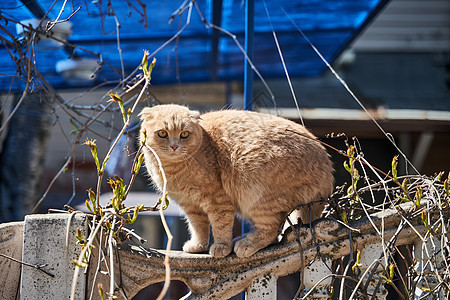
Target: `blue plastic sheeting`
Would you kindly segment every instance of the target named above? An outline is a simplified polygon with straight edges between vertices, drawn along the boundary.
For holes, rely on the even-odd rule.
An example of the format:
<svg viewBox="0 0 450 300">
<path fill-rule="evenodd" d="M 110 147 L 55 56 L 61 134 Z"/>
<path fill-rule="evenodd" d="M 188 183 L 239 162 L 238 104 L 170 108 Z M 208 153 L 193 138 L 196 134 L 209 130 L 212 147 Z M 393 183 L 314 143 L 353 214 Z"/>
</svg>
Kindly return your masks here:
<svg viewBox="0 0 450 300">
<path fill-rule="evenodd" d="M 235 41 L 223 31 L 219 32 L 206 26 L 194 4 L 189 17 L 189 8 L 173 18 L 173 22 L 169 24 L 170 16 L 183 4 L 181 0 L 150 1 L 140 0 L 145 4 L 148 24 L 145 29 L 145 19 L 138 11 L 142 13 L 143 9 L 136 0 L 111 0 L 111 6 L 115 13 L 120 24 L 120 44 L 126 76 L 138 67 L 145 49 L 152 53 L 159 48 L 185 25 L 189 18 L 189 23 L 180 36 L 156 53 L 157 62 L 152 80 L 152 84 L 164 84 L 178 82 L 188 82 L 222 80 L 243 80 L 244 56 Z M 320 75 L 324 71 L 325 65 L 298 31 L 299 27 L 322 53 L 327 60 L 332 61 L 339 55 L 386 2 L 385 0 L 269 0 L 265 1 L 256 0 L 255 8 L 254 64 L 264 78 L 276 78 L 285 76 L 273 35 L 273 30 L 276 34 L 289 72 L 292 77 L 308 77 Z M 114 16 L 108 13 L 107 1 L 89 1 L 73 0 L 73 7 L 69 0 L 60 19 L 66 19 L 79 5 L 83 7 L 69 19 L 73 24 L 73 34 L 68 38 L 70 43 L 101 54 L 104 60 L 114 67 L 105 65 L 100 71 L 94 84 L 106 81 L 121 80 L 121 65 L 117 42 L 117 28 Z M 212 0 L 196 2 L 201 13 L 209 22 L 213 23 L 213 12 L 216 24 L 236 37 L 237 41 L 244 47 L 244 31 L 245 3 L 241 0 Z M 35 63 L 40 73 L 56 88 L 66 88 L 71 87 L 55 70 L 56 61 L 69 58 L 69 53 L 62 49 L 36 50 Z M 0 91 L 6 91 L 10 88 L 16 67 L 3 43 L 0 47 Z M 18 21 L 34 17 L 21 1 L 9 0 L 2 0 L 0 4 L 0 15 Z M 56 18 L 64 1 L 58 1 L 48 15 L 52 19 Z M 2 18 L 0 25 L 15 34 L 15 24 Z M 37 2 L 45 12 L 50 8 L 54 0 L 38 0 Z M 96 59 L 96 56 L 76 48 L 77 56 Z M 14 90 L 24 89 L 24 82 L 16 79 L 12 85 Z M 0 35 L 7 40 L 11 39 L 0 29 Z"/>
</svg>

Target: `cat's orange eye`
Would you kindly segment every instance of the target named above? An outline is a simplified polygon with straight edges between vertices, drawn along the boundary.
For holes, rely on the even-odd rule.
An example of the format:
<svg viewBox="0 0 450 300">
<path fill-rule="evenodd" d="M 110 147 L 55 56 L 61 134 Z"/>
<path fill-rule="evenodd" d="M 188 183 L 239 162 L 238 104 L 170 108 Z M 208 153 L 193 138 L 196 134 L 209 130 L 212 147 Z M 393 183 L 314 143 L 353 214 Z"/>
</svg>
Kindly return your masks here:
<svg viewBox="0 0 450 300">
<path fill-rule="evenodd" d="M 157 130 L 157 135 L 161 138 L 167 138 L 168 136 L 168 132 L 165 130 L 159 130 L 158 132 Z"/>
<path fill-rule="evenodd" d="M 185 139 L 189 137 L 189 132 L 187 131 L 183 131 L 182 133 L 181 131 L 180 137 L 183 139 Z"/>
</svg>

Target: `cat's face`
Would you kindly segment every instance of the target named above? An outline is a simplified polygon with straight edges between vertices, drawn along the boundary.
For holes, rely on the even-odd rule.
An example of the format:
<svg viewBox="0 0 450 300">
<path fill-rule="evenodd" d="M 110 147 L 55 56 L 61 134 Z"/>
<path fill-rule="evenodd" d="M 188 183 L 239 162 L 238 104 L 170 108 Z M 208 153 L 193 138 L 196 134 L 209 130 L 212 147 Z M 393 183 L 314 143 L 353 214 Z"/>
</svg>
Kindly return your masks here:
<svg viewBox="0 0 450 300">
<path fill-rule="evenodd" d="M 141 142 L 143 139 L 143 129 L 146 133 L 146 144 L 154 149 L 162 161 L 181 161 L 186 159 L 196 153 L 200 146 L 202 141 L 202 130 L 199 124 L 199 113 L 195 111 L 191 111 L 186 107 L 175 105 L 160 105 L 152 108 L 144 108 L 140 114 L 142 122 L 141 131 Z"/>
</svg>

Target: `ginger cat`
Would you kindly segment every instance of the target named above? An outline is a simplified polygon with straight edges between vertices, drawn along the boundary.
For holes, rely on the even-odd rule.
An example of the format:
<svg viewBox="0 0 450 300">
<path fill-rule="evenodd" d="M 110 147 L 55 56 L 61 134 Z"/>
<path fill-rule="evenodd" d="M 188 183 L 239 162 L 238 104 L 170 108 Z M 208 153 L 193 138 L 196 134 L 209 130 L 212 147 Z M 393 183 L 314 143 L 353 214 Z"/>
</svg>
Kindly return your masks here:
<svg viewBox="0 0 450 300">
<path fill-rule="evenodd" d="M 202 115 L 183 106 L 175 105 L 161 105 L 151 108 L 144 108 L 141 113 L 142 124 L 140 138 L 142 142 L 144 128 L 146 133 L 146 144 L 158 154 L 167 178 L 167 191 L 170 198 L 177 202 L 184 211 L 187 217 L 191 238 L 182 246 L 185 252 L 203 252 L 207 250 L 209 241 L 209 228 L 211 224 L 214 241 L 208 252 L 215 257 L 224 257 L 231 253 L 233 247 L 232 236 L 233 221 L 236 213 L 250 221 L 254 227 L 252 231 L 234 243 L 234 251 L 238 257 L 246 257 L 267 246 L 276 239 L 281 224 L 289 212 L 299 205 L 311 203 L 310 207 L 306 206 L 299 210 L 302 221 L 306 223 L 319 218 L 325 204 L 319 201 L 328 197 L 332 191 L 334 182 L 332 164 L 326 151 L 313 135 L 301 125 L 279 117 L 255 112 L 232 110 L 210 112 Z M 156 160 L 151 152 L 144 147 L 146 169 L 156 186 L 162 190 L 163 180 Z"/>
</svg>

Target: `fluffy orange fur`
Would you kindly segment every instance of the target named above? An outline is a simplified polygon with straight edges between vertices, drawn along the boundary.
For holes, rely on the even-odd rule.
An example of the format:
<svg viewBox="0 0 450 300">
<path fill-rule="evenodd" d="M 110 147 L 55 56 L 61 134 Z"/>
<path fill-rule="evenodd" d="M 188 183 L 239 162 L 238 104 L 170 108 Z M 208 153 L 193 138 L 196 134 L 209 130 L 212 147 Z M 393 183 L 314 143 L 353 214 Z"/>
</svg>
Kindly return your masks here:
<svg viewBox="0 0 450 300">
<path fill-rule="evenodd" d="M 306 223 L 319 218 L 324 206 L 319 200 L 326 199 L 332 191 L 334 182 L 332 164 L 325 149 L 307 129 L 296 123 L 279 117 L 255 112 L 232 110 L 210 112 L 202 115 L 183 106 L 175 105 L 162 105 L 150 108 L 144 108 L 140 115 L 142 120 L 141 141 L 144 128 L 147 136 L 146 144 L 158 154 L 167 178 L 167 190 L 169 197 L 178 203 L 185 212 L 188 222 L 191 238 L 182 246 L 185 252 L 203 252 L 207 250 L 209 241 L 209 226 L 211 225 L 214 242 L 208 250 L 213 257 L 222 257 L 230 254 L 233 249 L 232 234 L 233 221 L 236 213 L 253 223 L 253 230 L 235 242 L 234 251 L 239 258 L 249 256 L 273 242 L 276 238 L 281 224 L 288 213 L 299 205 L 312 204 L 299 209 L 301 220 Z M 156 186 L 162 188 L 163 181 L 157 162 L 150 151 L 144 147 L 146 169 Z"/>
</svg>

